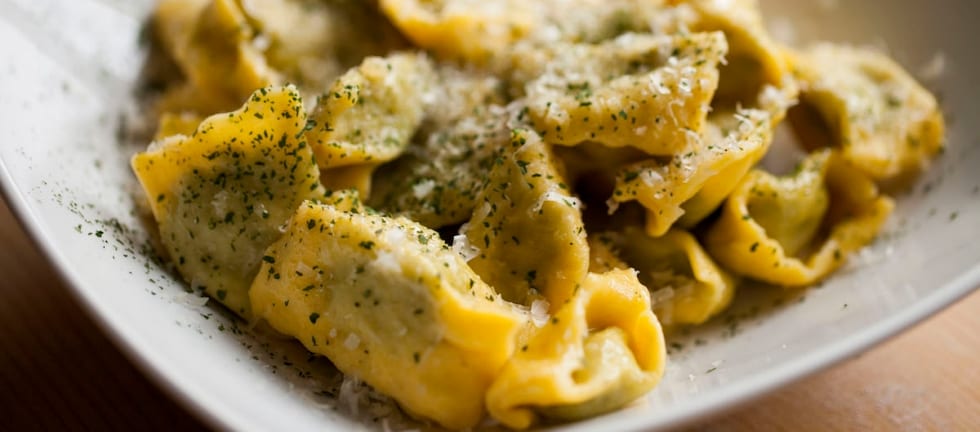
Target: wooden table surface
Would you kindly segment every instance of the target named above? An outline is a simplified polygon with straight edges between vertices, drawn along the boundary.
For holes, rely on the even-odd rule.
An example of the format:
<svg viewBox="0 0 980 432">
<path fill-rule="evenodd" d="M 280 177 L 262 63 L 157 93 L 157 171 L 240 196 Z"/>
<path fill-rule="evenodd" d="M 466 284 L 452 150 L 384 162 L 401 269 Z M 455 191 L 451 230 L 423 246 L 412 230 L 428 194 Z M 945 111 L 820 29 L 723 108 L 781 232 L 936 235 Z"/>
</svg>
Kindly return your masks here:
<svg viewBox="0 0 980 432">
<path fill-rule="evenodd" d="M 98 329 L 91 318 L 83 311 L 13 218 L 5 204 L 0 199 L 0 430 L 198 430 L 206 427 L 144 377 Z M 736 411 L 709 420 L 692 430 L 719 431 L 762 430 L 809 431 L 882 430 L 919 431 L 980 431 L 980 291 L 944 312 L 870 352 L 755 401 Z"/>
</svg>

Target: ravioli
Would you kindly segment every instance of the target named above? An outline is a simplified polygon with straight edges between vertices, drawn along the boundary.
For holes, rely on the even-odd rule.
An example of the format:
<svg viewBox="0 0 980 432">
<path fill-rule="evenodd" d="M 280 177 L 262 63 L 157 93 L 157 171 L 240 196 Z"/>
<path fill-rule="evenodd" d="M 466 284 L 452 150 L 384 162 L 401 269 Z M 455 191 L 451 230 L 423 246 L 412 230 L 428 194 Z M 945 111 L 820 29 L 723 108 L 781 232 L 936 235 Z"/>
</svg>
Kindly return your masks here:
<svg viewBox="0 0 980 432">
<path fill-rule="evenodd" d="M 403 218 L 391 218 L 364 211 L 350 211 L 309 202 L 301 205 L 286 228 L 285 234 L 265 252 L 263 266 L 251 289 L 250 298 L 254 313 L 280 332 L 296 337 L 310 351 L 327 356 L 343 373 L 355 376 L 395 399 L 407 412 L 429 418 L 448 428 L 460 429 L 473 427 L 484 417 L 484 394 L 515 349 L 515 337 L 527 316 L 504 301 L 484 282 L 431 230 Z"/>
<path fill-rule="evenodd" d="M 893 61 L 877 51 L 826 44 L 822 44 L 805 51 L 794 54 L 794 71 L 801 83 L 801 107 L 793 110 L 791 118 L 804 144 L 811 149 L 829 146 L 839 149 L 842 157 L 876 180 L 890 180 L 918 173 L 932 157 L 942 149 L 945 129 L 943 117 L 935 97 L 922 87 Z"/>
<path fill-rule="evenodd" d="M 495 163 L 487 179 L 487 185 L 477 199 L 479 203 L 472 217 L 461 229 L 461 233 L 477 251 L 469 262 L 470 266 L 508 300 L 519 304 L 530 305 L 534 300 L 542 297 L 557 307 L 567 301 L 588 271 L 588 247 L 580 210 L 581 204 L 564 181 L 562 170 L 550 148 L 533 132 L 518 128 L 513 133 L 509 146 Z"/>
<path fill-rule="evenodd" d="M 786 177 L 775 177 L 763 171 L 754 171 L 738 185 L 723 208 L 720 218 L 710 227 L 705 238 L 706 249 L 725 267 L 738 274 L 777 285 L 802 286 L 818 282 L 843 264 L 848 255 L 872 242 L 895 205 L 890 198 L 880 195 L 875 184 L 835 152 L 824 150 L 808 157 L 793 175 Z"/>
<path fill-rule="evenodd" d="M 301 202 L 322 197 L 323 192 L 312 151 L 304 138 L 306 116 L 300 96 L 294 87 L 271 87 L 256 91 L 240 110 L 210 117 L 200 124 L 192 135 L 173 135 L 132 158 L 132 166 L 143 188 L 160 231 L 160 239 L 180 273 L 193 289 L 200 289 L 242 317 L 251 318 L 248 289 L 260 266 L 264 250 L 282 234 L 278 228 L 287 221 Z"/>
<path fill-rule="evenodd" d="M 506 426 L 523 430 L 542 419 L 574 420 L 596 415 L 616 409 L 644 394 L 654 387 L 663 375 L 666 355 L 662 330 L 650 307 L 649 295 L 631 270 L 613 270 L 602 274 L 589 273 L 568 302 L 561 305 L 553 316 L 538 327 L 532 328 L 528 339 L 513 356 L 490 387 L 486 401 L 491 415 Z"/>
</svg>

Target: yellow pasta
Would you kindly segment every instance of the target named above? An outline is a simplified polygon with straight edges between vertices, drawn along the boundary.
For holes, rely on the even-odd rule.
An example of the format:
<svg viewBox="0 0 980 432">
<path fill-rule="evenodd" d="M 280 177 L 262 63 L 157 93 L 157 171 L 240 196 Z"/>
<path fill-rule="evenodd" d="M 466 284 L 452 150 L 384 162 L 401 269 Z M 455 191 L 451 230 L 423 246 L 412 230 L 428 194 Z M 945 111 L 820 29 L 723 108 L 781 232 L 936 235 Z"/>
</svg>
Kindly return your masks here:
<svg viewBox="0 0 980 432">
<path fill-rule="evenodd" d="M 360 196 L 369 197 L 372 189 L 372 175 L 378 164 L 360 164 L 355 165 L 325 169 L 321 172 L 321 182 L 326 189 L 331 190 L 357 190 Z"/>
<path fill-rule="evenodd" d="M 337 80 L 319 100 L 311 119 L 309 137 L 321 168 L 329 168 L 363 164 L 378 164 L 390 161 L 400 155 L 422 122 L 424 114 L 423 96 L 435 78 L 427 59 L 423 56 L 412 54 L 399 54 L 386 58 L 372 57 Z"/>
<path fill-rule="evenodd" d="M 654 13 L 664 7 L 663 0 L 580 0 L 573 5 L 564 0 L 540 0 L 532 2 L 513 0 L 486 2 L 470 0 L 380 0 L 381 9 L 416 44 L 444 59 L 461 60 L 478 64 L 491 64 L 497 61 L 509 61 L 510 49 L 522 42 L 544 43 L 560 41 L 573 42 L 597 42 L 614 37 L 626 32 L 647 29 Z"/>
<path fill-rule="evenodd" d="M 766 113 L 759 110 L 747 110 L 740 113 L 721 113 L 711 118 L 702 136 L 702 149 L 707 142 L 707 150 L 713 150 L 713 147 L 726 146 L 730 152 L 722 155 L 720 163 L 709 165 L 718 167 L 713 176 L 704 181 L 697 193 L 681 205 L 684 214 L 676 221 L 681 227 L 690 228 L 700 222 L 718 207 L 727 198 L 738 183 L 766 153 L 772 140 L 773 119 L 770 112 Z M 668 221 L 656 216 L 652 210 L 648 212 L 647 226 L 655 236 L 661 232 Z M 696 169 L 705 170 L 703 164 Z"/>
<path fill-rule="evenodd" d="M 163 50 L 171 57 L 183 74 L 184 81 L 171 85 L 163 95 L 159 104 L 160 111 L 209 113 L 231 109 L 258 87 L 289 82 L 297 85 L 305 95 L 311 96 L 323 92 L 329 84 L 347 69 L 360 63 L 366 56 L 381 55 L 406 46 L 406 42 L 390 24 L 380 20 L 378 11 L 361 2 L 329 2 L 312 0 L 161 0 L 154 16 L 154 25 Z"/>
<path fill-rule="evenodd" d="M 487 406 L 493 416 L 508 427 L 526 429 L 541 417 L 566 420 L 585 418 L 615 409 L 649 391 L 661 378 L 665 364 L 665 347 L 661 327 L 650 309 L 649 295 L 631 270 L 613 270 L 600 274 L 590 273 L 570 300 L 562 305 L 552 316 L 531 330 L 532 334 L 498 375 L 487 395 Z"/>
<path fill-rule="evenodd" d="M 424 143 L 413 149 L 409 148 L 409 154 L 378 175 L 376 189 L 370 200 L 371 204 L 385 211 L 403 215 L 434 228 L 465 222 L 470 217 L 485 183 L 485 179 L 501 151 L 510 141 L 511 131 L 506 127 L 508 115 L 501 107 L 476 108 L 474 115 L 460 119 L 454 124 L 437 130 L 427 137 Z"/>
<path fill-rule="evenodd" d="M 832 146 L 839 149 L 843 157 L 873 179 L 886 180 L 917 173 L 943 147 L 944 133 L 944 121 L 935 97 L 923 88 L 894 62 L 879 52 L 871 50 L 824 44 L 794 55 L 794 70 L 801 83 L 801 106 L 792 118 L 805 144 L 811 149 Z"/>
<path fill-rule="evenodd" d="M 164 98 L 163 111 L 179 111 L 187 109 L 194 111 L 210 113 L 235 108 L 255 90 L 280 81 L 276 72 L 270 68 L 262 54 L 250 41 L 255 32 L 248 22 L 238 3 L 233 0 L 161 0 L 155 15 L 156 32 L 164 48 L 174 60 L 187 79 L 187 83 Z"/>
<path fill-rule="evenodd" d="M 502 51 L 527 34 L 535 23 L 532 11 L 533 3 L 513 0 L 506 0 L 496 3 L 471 0 L 379 0 L 382 11 L 417 45 L 432 51 L 443 58 L 484 64 L 497 52 Z"/>
<path fill-rule="evenodd" d="M 301 98 L 294 87 L 275 88 L 257 90 L 242 108 L 232 113 L 215 115 L 205 120 L 191 136 L 175 135 L 154 144 L 149 150 L 133 157 L 132 166 L 143 187 L 160 230 L 160 239 L 179 271 L 194 289 L 200 289 L 242 316 L 251 317 L 248 299 L 248 289 L 260 266 L 264 249 L 280 236 L 279 227 L 289 219 L 302 200 L 322 197 L 323 192 L 313 154 L 303 137 L 306 120 Z"/>
<path fill-rule="evenodd" d="M 289 81 L 298 84 L 305 94 L 318 94 L 326 90 L 334 79 L 369 56 L 382 56 L 393 50 L 405 48 L 407 44 L 393 26 L 381 19 L 377 10 L 364 1 L 281 0 L 246 0 L 240 2 L 250 23 L 258 33 L 255 44 L 261 48 L 269 64 Z"/>
<path fill-rule="evenodd" d="M 349 211 L 308 202 L 300 206 L 282 238 L 266 251 L 263 266 L 250 291 L 252 310 L 278 330 L 297 337 L 309 350 L 327 356 L 342 372 L 356 376 L 396 399 L 409 412 L 435 420 L 445 427 L 460 429 L 476 426 L 484 414 L 484 393 L 514 349 L 514 340 L 523 318 L 441 241 L 437 233 L 405 219 L 394 219 L 366 212 Z"/>
<path fill-rule="evenodd" d="M 588 248 L 578 199 L 572 195 L 556 159 L 547 145 L 534 132 L 520 129 L 514 131 L 509 146 L 489 174 L 487 186 L 477 200 L 478 204 L 473 216 L 461 231 L 475 251 L 470 266 L 501 293 L 505 299 L 521 304 L 530 305 L 533 300 L 542 297 L 557 307 L 567 301 L 588 271 Z M 553 251 L 542 255 L 541 250 Z"/>
<path fill-rule="evenodd" d="M 705 0 L 670 0 L 681 8 L 689 8 L 694 12 L 689 14 L 679 14 L 678 24 L 694 31 L 723 31 L 729 45 L 729 53 L 726 63 L 722 68 L 721 78 L 715 104 L 724 105 L 734 108 L 736 104 L 754 108 L 765 108 L 774 104 L 776 124 L 784 113 L 786 101 L 795 98 L 796 86 L 789 72 L 789 66 L 782 51 L 771 39 L 765 29 L 760 8 L 757 0 L 737 0 L 727 1 Z"/>
<path fill-rule="evenodd" d="M 423 121 L 425 113 L 424 97 L 436 78 L 432 66 L 424 56 L 415 54 L 397 54 L 385 58 L 369 57 L 359 66 L 339 78 L 319 100 L 311 118 L 308 135 L 320 168 L 327 171 L 325 178 L 339 177 L 338 187 L 357 187 L 365 197 L 369 195 L 371 174 L 378 165 L 393 160 L 403 152 Z"/>
<path fill-rule="evenodd" d="M 735 280 L 725 271 L 718 266 L 690 233 L 680 230 L 672 230 L 660 237 L 651 237 L 638 227 L 630 227 L 618 232 L 602 232 L 590 243 L 600 251 L 596 258 L 616 268 L 630 267 L 636 269 L 640 280 L 652 293 L 652 308 L 663 325 L 689 324 L 701 324 L 727 307 L 735 293 Z"/>
<path fill-rule="evenodd" d="M 707 248 L 715 258 L 734 272 L 773 284 L 789 286 L 804 286 L 821 280 L 843 264 L 847 256 L 873 240 L 893 208 L 893 200 L 880 195 L 875 184 L 836 153 L 826 150 L 809 157 L 792 176 L 779 178 L 762 171 L 755 171 L 742 181 L 729 198 L 718 221 L 712 225 L 705 239 Z"/>
<path fill-rule="evenodd" d="M 771 119 L 767 111 L 749 110 L 738 113 L 717 113 L 710 122 L 705 133 L 683 152 L 675 155 L 669 160 L 649 159 L 625 166 L 619 170 L 610 202 L 614 204 L 636 200 L 647 209 L 647 230 L 652 235 L 658 236 L 667 232 L 687 211 L 692 211 L 685 223 L 691 225 L 713 211 L 748 169 L 764 155 L 772 139 Z"/>
<path fill-rule="evenodd" d="M 169 255 L 181 277 L 254 325 L 263 321 L 392 399 L 410 415 L 449 429 L 472 429 L 489 418 L 511 429 L 580 419 L 615 410 L 646 394 L 659 383 L 666 363 L 664 330 L 704 324 L 723 313 L 746 278 L 776 286 L 803 287 L 825 279 L 878 235 L 895 204 L 885 193 L 915 176 L 943 146 L 944 122 L 936 99 L 889 58 L 874 51 L 824 43 L 801 51 L 775 43 L 766 31 L 758 0 L 160 0 L 151 20 L 156 42 L 171 70 L 160 74 L 164 90 L 148 101 L 157 127 L 153 145 L 131 161 Z M 808 154 L 793 173 L 779 177 L 756 167 L 769 152 L 777 128 L 786 116 Z"/>
<path fill-rule="evenodd" d="M 203 120 L 203 118 L 195 114 L 188 112 L 178 114 L 172 113 L 164 113 L 160 116 L 156 133 L 154 137 L 154 141 L 161 141 L 173 135 L 192 135 Z"/>
<path fill-rule="evenodd" d="M 719 63 L 727 53 L 727 45 L 722 33 L 699 33 L 674 37 L 627 36 L 599 45 L 557 45 L 552 52 L 537 50 L 536 55 L 542 56 L 543 70 L 529 73 L 541 76 L 526 85 L 529 116 L 539 134 L 551 144 L 575 145 L 587 140 L 611 147 L 632 146 L 653 155 L 669 155 L 687 146 L 702 128 L 708 113 L 708 103 L 717 88 Z"/>
</svg>

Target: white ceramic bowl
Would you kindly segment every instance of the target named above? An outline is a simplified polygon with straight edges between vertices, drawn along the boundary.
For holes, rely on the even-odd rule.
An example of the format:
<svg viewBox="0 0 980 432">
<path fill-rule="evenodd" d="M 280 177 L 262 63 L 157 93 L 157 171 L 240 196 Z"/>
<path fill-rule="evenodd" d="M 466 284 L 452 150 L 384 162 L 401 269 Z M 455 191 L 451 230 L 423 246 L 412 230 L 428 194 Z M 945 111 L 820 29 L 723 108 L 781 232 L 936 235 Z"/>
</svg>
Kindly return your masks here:
<svg viewBox="0 0 980 432">
<path fill-rule="evenodd" d="M 184 403 L 214 425 L 239 430 L 340 430 L 379 428 L 379 424 L 353 421 L 318 391 L 330 386 L 330 366 L 323 360 L 310 361 L 298 344 L 256 336 L 193 295 L 183 293 L 183 285 L 144 254 L 147 228 L 136 216 L 128 158 L 135 149 L 118 143 L 122 119 L 144 56 L 138 37 L 152 0 L 0 0 L 0 178 L 6 197 L 26 227 L 90 311 L 133 360 Z M 564 427 L 571 431 L 598 428 L 605 430 L 656 429 L 683 424 L 759 395 L 854 354 L 928 316 L 973 290 L 980 279 L 980 136 L 978 114 L 980 63 L 974 44 L 980 37 L 976 3 L 971 0 L 920 1 L 914 0 L 840 1 L 838 8 L 826 8 L 830 1 L 764 1 L 770 25 L 778 36 L 800 43 L 818 38 L 884 46 L 911 71 L 931 74 L 941 59 L 946 73 L 927 82 L 941 94 L 950 119 L 949 149 L 911 192 L 901 197 L 888 232 L 843 272 L 819 287 L 775 301 L 771 290 L 744 289 L 728 317 L 676 342 L 663 383 L 646 398 L 621 411 Z"/>
</svg>

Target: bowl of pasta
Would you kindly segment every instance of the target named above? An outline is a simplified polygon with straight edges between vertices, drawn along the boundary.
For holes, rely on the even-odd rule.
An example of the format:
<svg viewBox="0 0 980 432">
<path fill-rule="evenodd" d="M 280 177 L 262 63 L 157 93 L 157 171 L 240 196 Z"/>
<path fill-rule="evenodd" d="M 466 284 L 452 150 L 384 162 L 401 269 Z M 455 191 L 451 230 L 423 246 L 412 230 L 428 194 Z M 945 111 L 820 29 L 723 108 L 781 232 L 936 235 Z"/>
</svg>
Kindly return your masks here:
<svg viewBox="0 0 980 432">
<path fill-rule="evenodd" d="M 5 59 L 0 181 L 8 201 L 63 277 L 123 349 L 177 398 L 217 427 L 239 430 L 484 429 L 651 430 L 689 424 L 860 352 L 971 292 L 980 282 L 980 179 L 970 168 L 980 163 L 977 125 L 955 120 L 977 117 L 979 65 L 970 42 L 978 36 L 966 1 L 758 2 L 754 0 L 484 0 L 147 0 L 11 1 L 0 21 Z"/>
</svg>

